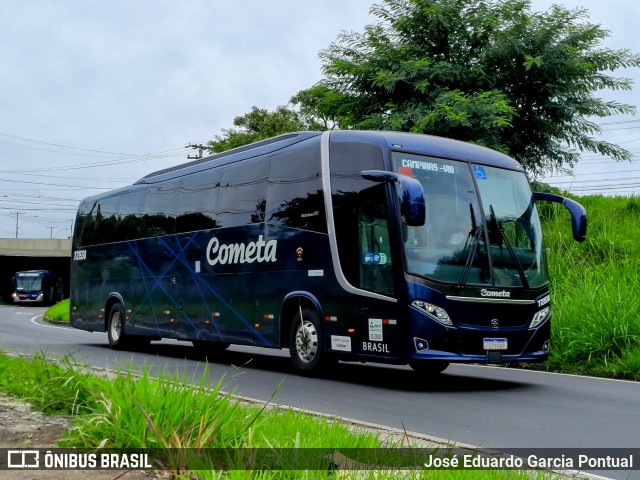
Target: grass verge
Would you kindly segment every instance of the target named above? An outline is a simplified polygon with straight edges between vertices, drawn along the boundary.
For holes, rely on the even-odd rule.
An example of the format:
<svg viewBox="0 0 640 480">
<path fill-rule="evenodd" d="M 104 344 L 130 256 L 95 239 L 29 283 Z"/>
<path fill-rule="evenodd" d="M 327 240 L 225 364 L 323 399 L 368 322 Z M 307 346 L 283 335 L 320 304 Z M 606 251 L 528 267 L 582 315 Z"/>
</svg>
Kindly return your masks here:
<svg viewBox="0 0 640 480">
<path fill-rule="evenodd" d="M 65 299 L 48 308 L 44 315 L 44 319 L 49 321 L 69 323 L 70 319 L 70 299 Z"/>
</svg>

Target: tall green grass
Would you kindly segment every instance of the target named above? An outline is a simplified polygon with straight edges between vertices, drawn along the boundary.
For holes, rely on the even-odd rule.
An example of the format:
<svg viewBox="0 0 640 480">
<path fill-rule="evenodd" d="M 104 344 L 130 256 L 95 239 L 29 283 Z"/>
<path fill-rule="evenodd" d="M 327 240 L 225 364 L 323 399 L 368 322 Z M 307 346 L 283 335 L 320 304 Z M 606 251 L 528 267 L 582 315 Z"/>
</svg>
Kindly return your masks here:
<svg viewBox="0 0 640 480">
<path fill-rule="evenodd" d="M 576 243 L 571 236 L 569 214 L 560 206 L 543 206 L 541 210 L 550 270 L 552 298 L 552 349 L 547 365 L 553 370 L 640 380 L 640 198 L 591 196 L 576 198 L 587 210 L 588 225 L 587 238 L 583 243 Z"/>
</svg>

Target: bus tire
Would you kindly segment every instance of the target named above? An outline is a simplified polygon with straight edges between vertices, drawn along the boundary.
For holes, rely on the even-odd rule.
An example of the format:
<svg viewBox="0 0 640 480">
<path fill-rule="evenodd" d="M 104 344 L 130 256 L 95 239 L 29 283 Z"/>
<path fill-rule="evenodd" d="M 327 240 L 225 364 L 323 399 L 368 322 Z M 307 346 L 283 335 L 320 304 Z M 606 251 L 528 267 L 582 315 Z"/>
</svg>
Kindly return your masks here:
<svg viewBox="0 0 640 480">
<path fill-rule="evenodd" d="M 293 366 L 297 373 L 304 375 L 308 375 L 320 372 L 331 363 L 329 354 L 325 352 L 321 328 L 320 318 L 316 310 L 312 309 L 300 309 L 297 313 L 291 325 L 289 341 L 289 348 Z"/>
<path fill-rule="evenodd" d="M 112 306 L 109 312 L 107 327 L 107 331 L 109 344 L 112 349 L 117 350 L 126 349 L 130 344 L 130 338 L 123 330 L 125 314 L 124 309 L 120 303 L 116 302 Z"/>
<path fill-rule="evenodd" d="M 421 374 L 430 375 L 436 375 L 442 373 L 450 364 L 450 362 L 439 360 L 423 360 L 421 361 L 410 361 L 409 364 L 413 370 Z"/>
</svg>

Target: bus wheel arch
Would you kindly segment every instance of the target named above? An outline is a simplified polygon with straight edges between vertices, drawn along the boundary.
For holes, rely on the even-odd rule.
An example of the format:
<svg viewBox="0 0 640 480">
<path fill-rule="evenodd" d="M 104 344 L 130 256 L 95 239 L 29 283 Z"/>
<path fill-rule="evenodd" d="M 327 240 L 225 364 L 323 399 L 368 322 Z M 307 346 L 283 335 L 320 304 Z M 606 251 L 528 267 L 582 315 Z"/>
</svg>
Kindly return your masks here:
<svg viewBox="0 0 640 480">
<path fill-rule="evenodd" d="M 280 345 L 284 348 L 290 347 L 290 336 L 291 326 L 294 320 L 301 310 L 307 309 L 316 310 L 319 316 L 323 313 L 318 301 L 314 296 L 306 292 L 293 292 L 288 295 L 284 299 L 280 314 L 281 323 L 280 332 Z"/>
</svg>

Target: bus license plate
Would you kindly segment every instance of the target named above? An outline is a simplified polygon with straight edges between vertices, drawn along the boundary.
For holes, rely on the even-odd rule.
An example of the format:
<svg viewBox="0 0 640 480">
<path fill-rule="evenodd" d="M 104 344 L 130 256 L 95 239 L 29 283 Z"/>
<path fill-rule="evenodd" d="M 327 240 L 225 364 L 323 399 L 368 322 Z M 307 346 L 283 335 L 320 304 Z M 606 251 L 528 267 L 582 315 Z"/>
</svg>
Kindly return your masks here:
<svg viewBox="0 0 640 480">
<path fill-rule="evenodd" d="M 508 350 L 508 343 L 506 338 L 483 338 L 483 346 L 484 350 L 490 351 L 495 350 Z"/>
</svg>

